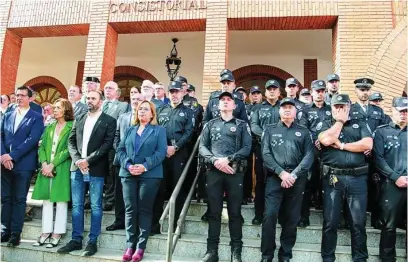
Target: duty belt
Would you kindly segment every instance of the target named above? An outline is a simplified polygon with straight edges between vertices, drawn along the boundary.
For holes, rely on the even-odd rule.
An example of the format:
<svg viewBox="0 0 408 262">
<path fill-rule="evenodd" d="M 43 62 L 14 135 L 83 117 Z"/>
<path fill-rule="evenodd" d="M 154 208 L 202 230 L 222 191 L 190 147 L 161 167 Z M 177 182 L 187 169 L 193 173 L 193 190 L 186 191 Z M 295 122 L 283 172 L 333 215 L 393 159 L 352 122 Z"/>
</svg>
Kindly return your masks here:
<svg viewBox="0 0 408 262">
<path fill-rule="evenodd" d="M 347 175 L 358 176 L 368 174 L 368 165 L 365 165 L 361 167 L 353 168 L 345 168 L 343 169 L 331 167 L 327 165 L 323 165 L 322 169 L 323 173 L 323 176 L 332 175 Z"/>
</svg>

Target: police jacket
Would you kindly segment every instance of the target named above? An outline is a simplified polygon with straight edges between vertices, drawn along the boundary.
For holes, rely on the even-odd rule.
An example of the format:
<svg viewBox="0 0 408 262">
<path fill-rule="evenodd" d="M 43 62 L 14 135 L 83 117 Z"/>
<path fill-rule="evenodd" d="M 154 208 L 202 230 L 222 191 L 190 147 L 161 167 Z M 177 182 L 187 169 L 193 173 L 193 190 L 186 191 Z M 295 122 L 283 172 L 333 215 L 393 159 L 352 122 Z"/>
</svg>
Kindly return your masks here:
<svg viewBox="0 0 408 262">
<path fill-rule="evenodd" d="M 214 163 L 217 158 L 221 158 L 228 157 L 231 161 L 244 160 L 249 156 L 252 143 L 249 125 L 244 121 L 236 118 L 226 121 L 221 118 L 216 118 L 206 123 L 203 129 L 199 147 L 199 154 L 205 158 L 206 162 L 210 163 Z"/>
<path fill-rule="evenodd" d="M 274 104 L 276 105 L 271 105 L 268 101 L 264 101 L 260 104 L 256 105 L 252 110 L 250 120 L 251 118 L 251 129 L 254 134 L 259 137 L 261 137 L 263 131 L 266 125 L 271 124 L 273 124 L 279 122 L 280 118 L 279 113 L 280 105 L 279 100 Z"/>
<path fill-rule="evenodd" d="M 314 160 L 313 149 L 313 145 L 310 133 L 308 129 L 294 122 L 288 128 L 283 122 L 278 122 L 278 123 L 267 125 L 262 136 L 262 153 L 264 166 L 270 171 L 278 175 L 283 171 L 288 171 L 298 176 L 306 175 L 312 165 Z"/>
<path fill-rule="evenodd" d="M 371 104 L 367 106 L 368 110 L 365 112 L 359 103 L 355 103 L 351 106 L 350 111 L 350 118 L 356 120 L 363 121 L 367 123 L 371 134 L 375 131 L 377 127 L 381 125 L 387 124 L 389 123 L 389 119 L 380 107 Z"/>
<path fill-rule="evenodd" d="M 374 133 L 374 155 L 376 167 L 379 169 L 381 174 L 386 177 L 394 181 L 395 181 L 401 176 L 407 176 L 407 127 L 401 130 L 400 127 L 393 122 L 388 123 L 390 124 L 379 126 Z"/>
<path fill-rule="evenodd" d="M 317 124 L 323 121 L 330 120 L 332 119 L 331 112 L 331 107 L 325 103 L 323 105 L 321 108 L 317 107 L 315 103 L 312 103 L 312 104 L 304 107 L 303 114 L 301 118 L 299 123 L 304 126 L 308 128 L 311 131 L 312 135 L 313 141 L 317 140 L 317 135 L 316 128 Z"/>
<path fill-rule="evenodd" d="M 175 145 L 179 148 L 181 148 L 189 142 L 193 133 L 194 125 L 194 115 L 191 109 L 188 108 L 181 103 L 174 108 L 170 105 L 163 105 L 157 109 L 157 116 L 158 124 L 166 128 L 167 142 L 168 145 Z M 172 143 L 175 142 L 175 144 Z"/>
<path fill-rule="evenodd" d="M 216 91 L 211 94 L 210 99 L 206 107 L 204 114 L 203 120 L 203 124 L 207 123 L 209 120 L 220 117 L 220 110 L 218 109 L 219 99 L 219 95 L 223 92 L 219 91 Z M 234 98 L 236 106 L 236 107 L 233 112 L 234 117 L 249 123 L 248 117 L 246 111 L 245 106 L 242 100 L 235 98 L 235 94 L 234 93 Z"/>
</svg>

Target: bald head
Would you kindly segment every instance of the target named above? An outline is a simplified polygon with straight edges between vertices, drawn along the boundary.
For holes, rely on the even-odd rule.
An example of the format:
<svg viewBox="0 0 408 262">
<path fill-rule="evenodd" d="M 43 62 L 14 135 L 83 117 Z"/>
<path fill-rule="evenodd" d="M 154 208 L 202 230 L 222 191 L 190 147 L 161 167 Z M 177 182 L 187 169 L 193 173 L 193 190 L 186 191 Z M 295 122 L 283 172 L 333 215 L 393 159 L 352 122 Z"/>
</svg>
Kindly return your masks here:
<svg viewBox="0 0 408 262">
<path fill-rule="evenodd" d="M 105 84 L 104 89 L 104 95 L 107 100 L 114 100 L 119 98 L 121 93 L 120 92 L 119 88 L 116 82 L 112 81 L 109 81 Z"/>
</svg>

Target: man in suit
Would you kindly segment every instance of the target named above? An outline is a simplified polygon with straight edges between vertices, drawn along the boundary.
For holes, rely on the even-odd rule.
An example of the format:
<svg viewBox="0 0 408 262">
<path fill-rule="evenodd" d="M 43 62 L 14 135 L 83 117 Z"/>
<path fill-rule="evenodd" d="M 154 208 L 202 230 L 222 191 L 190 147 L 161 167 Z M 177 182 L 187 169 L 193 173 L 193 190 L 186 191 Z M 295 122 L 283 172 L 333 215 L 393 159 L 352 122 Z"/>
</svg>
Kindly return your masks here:
<svg viewBox="0 0 408 262">
<path fill-rule="evenodd" d="M 42 107 L 35 102 L 35 99 L 37 95 L 37 91 L 36 93 L 34 90 L 27 86 L 27 87 L 30 91 L 32 96 L 29 99 L 29 105 L 30 109 L 31 109 L 36 112 L 42 115 L 43 114 L 43 110 Z M 10 104 L 10 111 L 13 111 L 18 108 L 18 103 L 13 103 L 15 104 Z"/>
<path fill-rule="evenodd" d="M 116 120 L 101 111 L 103 96 L 99 91 L 92 91 L 87 94 L 88 113 L 77 117 L 69 138 L 68 147 L 69 152 L 72 159 L 71 172 L 72 217 L 72 240 L 63 247 L 57 250 L 58 253 L 68 253 L 75 250 L 81 250 L 83 237 L 84 225 L 84 193 L 85 183 L 89 183 L 91 208 L 91 225 L 89 237 L 89 241 L 82 256 L 93 256 L 97 251 L 97 239 L 101 232 L 102 212 L 102 200 L 105 170 L 108 168 L 108 152 L 112 149 L 116 126 Z"/>
<path fill-rule="evenodd" d="M 165 96 L 166 92 L 164 84 L 160 82 L 156 82 L 158 83 L 154 84 L 154 93 L 155 99 L 162 101 L 165 104 L 170 104 L 170 99 Z"/>
<path fill-rule="evenodd" d="M 80 87 L 76 85 L 74 85 L 69 88 L 68 97 L 68 98 L 72 105 L 74 110 L 74 117 L 77 118 L 88 111 L 88 109 L 87 105 L 81 102 L 82 92 Z"/>
<path fill-rule="evenodd" d="M 116 154 L 113 163 L 115 174 L 115 186 L 114 190 L 115 204 L 115 221 L 105 229 L 108 231 L 112 231 L 120 229 L 125 229 L 125 210 L 123 197 L 121 180 L 119 176 L 120 166 L 119 160 L 118 160 Z M 143 94 L 136 93 L 131 95 L 131 111 L 124 114 L 120 115 L 117 121 L 117 125 L 113 147 L 116 153 L 119 144 L 121 140 L 125 138 L 126 131 L 132 124 L 136 111 L 138 104 L 144 100 Z"/>
<path fill-rule="evenodd" d="M 128 111 L 128 103 L 119 101 L 118 99 L 121 95 L 121 90 L 118 86 L 114 81 L 108 81 L 104 87 L 104 91 L 105 101 L 103 102 L 102 111 L 117 120 L 121 114 L 122 115 Z M 112 210 L 115 203 L 115 190 L 114 192 L 115 184 L 115 174 L 113 165 L 113 161 L 115 156 L 115 150 L 112 149 L 109 153 L 109 173 L 106 174 L 105 203 L 103 207 L 103 211 L 108 211 Z"/>
<path fill-rule="evenodd" d="M 22 86 L 16 89 L 17 105 L 15 110 L 4 115 L 1 125 L 1 169 L 2 173 L 1 186 L 1 205 L 2 209 L 1 216 L 2 229 L 1 238 L 1 242 L 8 242 L 7 245 L 13 247 L 19 245 L 23 226 L 26 206 L 26 200 L 31 178 L 34 171 L 37 167 L 37 155 L 38 143 L 40 139 L 44 128 L 42 115 L 30 108 L 29 103 L 32 96 L 32 90 L 25 86 Z"/>
</svg>

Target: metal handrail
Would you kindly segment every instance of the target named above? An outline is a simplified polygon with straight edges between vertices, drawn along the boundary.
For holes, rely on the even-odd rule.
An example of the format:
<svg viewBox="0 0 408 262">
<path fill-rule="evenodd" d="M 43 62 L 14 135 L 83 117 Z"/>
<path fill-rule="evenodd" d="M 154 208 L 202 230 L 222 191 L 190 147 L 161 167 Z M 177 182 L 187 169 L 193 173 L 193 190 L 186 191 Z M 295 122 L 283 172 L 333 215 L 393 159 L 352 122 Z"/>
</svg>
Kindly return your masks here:
<svg viewBox="0 0 408 262">
<path fill-rule="evenodd" d="M 166 261 L 171 262 L 173 252 L 175 244 L 173 248 L 173 227 L 175 215 L 175 203 L 184 182 L 188 172 L 190 166 L 198 148 L 199 143 L 201 136 L 199 136 L 196 142 L 192 152 L 178 181 L 168 202 L 166 206 L 160 219 L 161 229 L 163 229 L 164 221 L 168 213 L 169 214 L 168 225 L 168 233 L 166 253 Z M 184 210 L 184 205 L 182 210 Z"/>
</svg>

